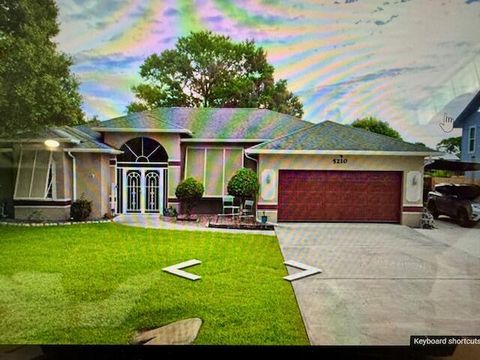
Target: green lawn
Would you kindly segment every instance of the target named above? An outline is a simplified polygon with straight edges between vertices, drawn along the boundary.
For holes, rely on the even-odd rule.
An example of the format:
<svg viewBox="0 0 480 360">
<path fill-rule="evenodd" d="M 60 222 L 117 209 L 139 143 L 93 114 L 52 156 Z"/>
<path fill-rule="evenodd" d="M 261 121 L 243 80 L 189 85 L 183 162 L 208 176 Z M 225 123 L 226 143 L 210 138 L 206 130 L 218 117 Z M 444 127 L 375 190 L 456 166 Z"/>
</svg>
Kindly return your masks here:
<svg viewBox="0 0 480 360">
<path fill-rule="evenodd" d="M 205 232 L 170 231 L 136 228 L 113 224 L 96 224 L 55 227 L 38 227 L 28 228 L 0 226 L 0 343 L 106 343 L 127 344 L 136 330 L 158 327 L 177 320 L 198 316 L 204 321 L 196 344 L 309 344 L 291 285 L 282 278 L 286 272 L 276 238 L 267 236 Z M 203 263 L 187 270 L 202 276 L 201 280 L 194 282 L 162 272 L 161 268 L 195 258 Z"/>
</svg>

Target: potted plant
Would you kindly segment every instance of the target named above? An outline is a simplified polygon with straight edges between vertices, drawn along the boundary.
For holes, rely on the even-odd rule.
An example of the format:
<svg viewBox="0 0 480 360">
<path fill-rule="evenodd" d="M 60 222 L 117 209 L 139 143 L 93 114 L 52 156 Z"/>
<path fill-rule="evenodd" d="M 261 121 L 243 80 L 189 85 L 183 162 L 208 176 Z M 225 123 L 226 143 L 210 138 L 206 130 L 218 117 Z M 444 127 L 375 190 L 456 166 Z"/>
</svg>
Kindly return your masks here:
<svg viewBox="0 0 480 360">
<path fill-rule="evenodd" d="M 268 219 L 268 218 L 265 213 L 264 210 L 261 217 L 261 222 L 262 224 L 266 224 Z"/>
</svg>

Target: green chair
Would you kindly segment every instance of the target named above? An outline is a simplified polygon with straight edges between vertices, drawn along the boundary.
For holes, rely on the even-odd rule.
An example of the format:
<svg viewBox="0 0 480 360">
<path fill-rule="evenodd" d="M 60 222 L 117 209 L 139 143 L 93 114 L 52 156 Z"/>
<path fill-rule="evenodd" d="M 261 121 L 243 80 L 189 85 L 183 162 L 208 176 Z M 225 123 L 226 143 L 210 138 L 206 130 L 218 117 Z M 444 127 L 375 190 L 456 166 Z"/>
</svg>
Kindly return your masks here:
<svg viewBox="0 0 480 360">
<path fill-rule="evenodd" d="M 254 201 L 250 200 L 246 200 L 244 204 L 244 206 L 241 212 L 241 217 L 252 217 L 254 216 L 253 211 L 254 213 Z"/>
<path fill-rule="evenodd" d="M 223 196 L 222 201 L 222 214 L 225 215 L 230 215 L 235 216 L 233 215 L 238 215 L 239 207 L 234 205 L 234 196 L 228 195 L 227 196 Z"/>
</svg>

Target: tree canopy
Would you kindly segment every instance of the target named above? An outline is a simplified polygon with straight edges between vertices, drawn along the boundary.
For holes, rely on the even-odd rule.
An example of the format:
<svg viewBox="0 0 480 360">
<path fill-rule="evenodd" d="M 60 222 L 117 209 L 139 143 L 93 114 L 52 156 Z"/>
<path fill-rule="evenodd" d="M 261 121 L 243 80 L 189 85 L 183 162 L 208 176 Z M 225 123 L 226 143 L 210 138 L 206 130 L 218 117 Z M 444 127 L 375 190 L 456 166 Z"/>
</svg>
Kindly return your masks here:
<svg viewBox="0 0 480 360">
<path fill-rule="evenodd" d="M 391 137 L 397 139 L 402 140 L 401 135 L 386 122 L 370 116 L 360 119 L 355 120 L 351 125 L 356 128 L 360 128 L 379 134 Z"/>
<path fill-rule="evenodd" d="M 205 31 L 192 33 L 188 36 L 179 38 L 174 48 L 149 56 L 141 66 L 139 71 L 144 82 L 132 88 L 137 100 L 129 105 L 127 109 L 131 113 L 159 107 L 180 106 L 193 107 L 253 107 L 270 109 L 299 117 L 303 116 L 303 107 L 299 99 L 288 90 L 286 80 L 274 80 L 274 67 L 267 62 L 266 53 L 261 47 L 257 47 L 253 41 L 233 42 L 230 37 Z"/>
<path fill-rule="evenodd" d="M 437 144 L 436 149 L 440 151 L 449 153 L 453 154 L 457 156 L 460 156 L 461 150 L 461 143 L 462 139 L 460 135 L 459 137 L 453 137 L 447 138 L 442 140 Z"/>
<path fill-rule="evenodd" d="M 0 0 L 0 110 L 2 125 L 0 129 L 0 136 L 12 136 L 19 132 L 26 131 L 37 131 L 47 126 L 72 125 L 83 122 L 83 114 L 80 107 L 82 99 L 78 93 L 78 82 L 70 72 L 71 58 L 57 50 L 56 44 L 52 39 L 59 33 L 59 26 L 57 22 L 58 8 L 53 0 L 39 0 L 35 1 L 27 0 Z"/>
</svg>

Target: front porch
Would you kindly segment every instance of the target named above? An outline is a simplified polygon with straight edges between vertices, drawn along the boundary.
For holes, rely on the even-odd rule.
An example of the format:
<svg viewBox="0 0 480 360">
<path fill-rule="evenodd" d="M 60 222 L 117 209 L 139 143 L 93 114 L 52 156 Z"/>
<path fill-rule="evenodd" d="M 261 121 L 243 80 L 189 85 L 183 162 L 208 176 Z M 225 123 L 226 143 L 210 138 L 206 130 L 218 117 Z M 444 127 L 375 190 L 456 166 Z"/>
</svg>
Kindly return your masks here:
<svg viewBox="0 0 480 360">
<path fill-rule="evenodd" d="M 178 221 L 173 217 L 160 216 L 157 214 L 120 214 L 114 218 L 114 222 L 125 225 L 139 227 L 172 230 L 203 231 L 234 233 L 245 233 L 269 235 L 275 236 L 273 229 L 273 225 L 269 224 L 262 224 L 256 223 L 252 218 L 245 222 L 245 219 L 240 220 L 230 217 L 222 217 L 219 221 L 217 215 L 202 214 L 198 215 L 198 221 L 194 222 Z"/>
</svg>

